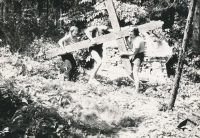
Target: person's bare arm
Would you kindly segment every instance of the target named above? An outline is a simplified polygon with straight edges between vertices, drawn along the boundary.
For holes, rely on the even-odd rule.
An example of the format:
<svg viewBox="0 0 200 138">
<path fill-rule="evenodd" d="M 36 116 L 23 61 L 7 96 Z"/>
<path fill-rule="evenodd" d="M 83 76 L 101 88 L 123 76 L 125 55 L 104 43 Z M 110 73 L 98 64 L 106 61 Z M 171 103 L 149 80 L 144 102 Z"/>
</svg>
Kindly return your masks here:
<svg viewBox="0 0 200 138">
<path fill-rule="evenodd" d="M 131 51 L 127 52 L 120 52 L 120 56 L 133 56 L 135 54 Z"/>
<path fill-rule="evenodd" d="M 150 35 L 149 35 L 145 32 L 140 32 L 140 34 L 141 36 L 147 38 L 145 37 L 150 37 Z"/>
<path fill-rule="evenodd" d="M 64 42 L 67 41 L 68 41 L 69 37 L 70 36 L 66 35 L 58 41 L 59 46 L 64 50 L 65 49 L 64 46 Z"/>
<path fill-rule="evenodd" d="M 128 37 L 125 37 L 125 41 L 129 49 L 131 50 L 133 47 L 131 40 L 132 39 L 129 35 Z"/>
<path fill-rule="evenodd" d="M 134 38 L 136 39 L 132 45 L 134 45 L 131 47 L 134 47 L 130 50 L 132 51 L 126 52 L 122 52 L 121 51 L 120 56 L 133 56 L 134 57 L 137 53 L 139 49 L 140 45 L 140 43 L 143 41 L 139 40 L 142 38 Z"/>
<path fill-rule="evenodd" d="M 135 56 L 137 53 L 139 48 L 134 48 L 134 46 L 131 50 L 131 51 L 124 52 L 120 52 L 120 56 Z"/>
<path fill-rule="evenodd" d="M 90 26 L 92 27 L 88 27 L 85 31 L 86 36 L 90 39 L 92 44 L 95 44 L 96 43 L 92 37 L 92 35 L 91 35 L 93 31 L 95 31 L 97 28 L 97 26 Z"/>
<path fill-rule="evenodd" d="M 112 33 L 116 31 L 113 29 L 108 29 L 108 32 Z"/>
</svg>

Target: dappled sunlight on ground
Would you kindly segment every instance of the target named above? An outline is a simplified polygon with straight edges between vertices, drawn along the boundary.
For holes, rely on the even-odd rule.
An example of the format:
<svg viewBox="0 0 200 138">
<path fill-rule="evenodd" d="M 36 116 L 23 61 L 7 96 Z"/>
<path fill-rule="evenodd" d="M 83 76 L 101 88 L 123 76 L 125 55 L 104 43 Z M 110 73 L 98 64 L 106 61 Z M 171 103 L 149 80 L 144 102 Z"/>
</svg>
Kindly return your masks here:
<svg viewBox="0 0 200 138">
<path fill-rule="evenodd" d="M 174 110 L 170 111 L 166 110 L 167 105 L 170 99 L 170 95 L 173 83 L 173 79 L 165 78 L 166 80 L 162 81 L 158 78 L 154 79 L 144 74 L 140 74 L 140 75 L 150 79 L 141 82 L 141 88 L 140 93 L 134 93 L 134 83 L 128 79 L 123 69 L 117 69 L 111 68 L 108 72 L 102 71 L 96 79 L 102 84 L 98 85 L 92 85 L 87 83 L 89 73 L 84 74 L 75 82 L 66 81 L 57 74 L 51 74 L 51 67 L 46 68 L 47 65 L 35 64 L 32 67 L 33 71 L 26 69 L 25 75 L 22 68 L 18 68 L 9 62 L 2 65 L 1 71 L 2 85 L 9 80 L 13 82 L 14 86 L 18 94 L 23 97 L 23 102 L 30 106 L 33 104 L 41 105 L 50 109 L 54 109 L 62 118 L 71 118 L 69 124 L 82 134 L 86 134 L 88 138 L 104 137 L 109 138 L 109 137 L 120 138 L 140 138 L 175 137 L 185 138 L 191 131 L 194 127 L 194 125 L 186 125 L 186 129 L 178 128 L 177 127 L 180 122 L 187 118 L 192 119 L 189 115 L 192 113 L 198 113 L 200 108 L 200 96 L 199 89 L 200 91 L 199 83 L 193 83 L 183 77 L 180 83 L 180 86 L 177 97 Z M 11 74 L 6 73 L 5 70 L 11 72 Z M 55 73 L 60 72 L 55 69 Z M 199 123 L 197 120 L 195 123 Z"/>
</svg>

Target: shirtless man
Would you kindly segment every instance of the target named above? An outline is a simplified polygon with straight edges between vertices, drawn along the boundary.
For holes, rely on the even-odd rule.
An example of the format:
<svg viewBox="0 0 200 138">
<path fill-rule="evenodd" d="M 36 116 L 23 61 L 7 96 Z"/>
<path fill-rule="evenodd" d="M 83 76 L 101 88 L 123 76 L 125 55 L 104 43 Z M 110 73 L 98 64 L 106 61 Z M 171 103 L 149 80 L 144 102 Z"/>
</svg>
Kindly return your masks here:
<svg viewBox="0 0 200 138">
<path fill-rule="evenodd" d="M 102 63 L 102 56 L 103 52 L 102 45 L 104 44 L 101 44 L 97 45 L 93 38 L 96 37 L 106 34 L 110 32 L 114 32 L 113 31 L 111 28 L 110 30 L 108 26 L 101 25 L 103 26 L 94 26 L 88 27 L 85 31 L 85 33 L 89 39 L 90 39 L 93 46 L 92 45 L 89 49 L 89 53 L 90 52 L 92 57 L 95 61 L 95 64 L 90 76 L 88 83 L 99 84 L 99 83 L 95 78 L 96 75 Z"/>
<path fill-rule="evenodd" d="M 69 80 L 72 80 L 73 76 L 73 75 L 75 72 L 76 67 L 76 63 L 75 61 L 72 53 L 66 53 L 62 55 L 61 56 L 62 60 L 64 63 L 65 67 L 67 71 L 65 72 L 66 74 L 69 78 Z M 65 49 L 64 45 L 65 46 L 76 43 L 78 41 L 77 37 L 78 29 L 76 26 L 72 26 L 69 31 L 69 33 L 70 34 L 66 35 L 58 41 L 59 46 L 64 50 Z"/>
</svg>

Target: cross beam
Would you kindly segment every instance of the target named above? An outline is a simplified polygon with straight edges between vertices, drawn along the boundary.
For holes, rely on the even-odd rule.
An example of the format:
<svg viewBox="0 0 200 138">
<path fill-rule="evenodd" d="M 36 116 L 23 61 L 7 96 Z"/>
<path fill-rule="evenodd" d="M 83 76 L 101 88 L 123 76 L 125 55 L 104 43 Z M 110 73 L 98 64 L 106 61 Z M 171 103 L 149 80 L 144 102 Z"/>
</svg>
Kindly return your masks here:
<svg viewBox="0 0 200 138">
<path fill-rule="evenodd" d="M 47 59 L 52 58 L 59 55 L 59 54 L 63 54 L 67 52 L 77 51 L 77 50 L 91 47 L 92 45 L 90 41 L 91 40 L 86 40 L 79 42 L 69 45 L 65 46 L 66 48 L 66 50 L 62 50 L 60 47 L 56 48 L 54 48 L 45 52 L 46 56 Z M 102 43 L 114 40 L 121 38 L 123 38 L 129 36 L 129 33 L 128 26 L 126 27 L 122 27 L 120 31 L 116 31 L 116 32 L 93 38 L 97 44 L 102 44 Z M 147 32 L 147 31 L 155 29 L 160 27 L 164 24 L 163 23 L 162 21 L 151 21 L 151 22 L 141 25 L 137 26 L 140 32 Z"/>
<path fill-rule="evenodd" d="M 119 31 L 121 30 L 121 28 L 118 21 L 115 10 L 113 4 L 114 3 L 110 0 L 109 0 L 104 1 L 106 2 L 107 9 L 111 23 L 114 30 Z M 126 70 L 126 72 L 130 75 L 132 71 L 131 70 L 131 64 L 129 58 L 122 58 L 122 61 Z M 118 38 L 117 41 L 118 47 L 120 52 L 121 51 L 127 51 L 125 43 L 123 38 Z M 129 34 L 128 32 L 127 34 Z"/>
</svg>

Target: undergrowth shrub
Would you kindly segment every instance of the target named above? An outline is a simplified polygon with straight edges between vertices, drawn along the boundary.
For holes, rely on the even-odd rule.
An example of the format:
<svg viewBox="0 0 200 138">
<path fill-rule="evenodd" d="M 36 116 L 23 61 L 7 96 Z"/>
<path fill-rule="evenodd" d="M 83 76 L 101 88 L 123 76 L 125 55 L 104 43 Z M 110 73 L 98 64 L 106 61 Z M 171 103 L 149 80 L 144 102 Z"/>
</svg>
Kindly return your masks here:
<svg viewBox="0 0 200 138">
<path fill-rule="evenodd" d="M 14 81 L 10 79 L 11 80 L 1 80 L 0 89 L 0 114 L 1 118 L 0 119 L 0 130 L 1 130 L 7 127 L 12 123 L 11 118 L 19 108 L 23 106 L 24 104 L 23 100 L 24 96 L 19 94 L 19 89 L 16 89 L 15 87 L 15 83 Z"/>
<path fill-rule="evenodd" d="M 0 117 L 1 115 L 0 122 L 0 137 L 11 138 L 18 138 L 22 137 L 33 136 L 36 138 L 43 138 L 41 137 L 48 138 L 46 137 L 58 138 L 63 137 L 61 138 L 77 137 L 84 138 L 84 132 L 80 131 L 82 133 L 77 133 L 77 127 L 72 125 L 72 119 L 68 118 L 67 115 L 63 119 L 58 113 L 56 108 L 50 107 L 46 107 L 42 105 L 35 102 L 29 102 L 30 95 L 26 92 L 24 90 L 21 86 L 16 86 L 15 80 L 2 80 L 0 84 Z M 59 89 L 59 85 L 54 85 L 51 87 L 55 90 Z M 66 95 L 64 98 L 65 100 L 67 99 L 71 100 L 69 96 Z M 60 105 L 67 104 L 61 101 Z M 44 90 L 45 92 L 49 89 L 45 88 L 41 90 Z"/>
<path fill-rule="evenodd" d="M 69 136 L 70 134 L 69 130 L 68 132 L 70 126 L 68 123 L 68 121 L 59 116 L 58 112 L 57 114 L 57 109 L 53 108 L 48 108 L 41 105 L 36 104 L 32 104 L 24 107 L 16 111 L 13 117 L 12 118 L 12 124 L 10 128 L 12 135 L 18 134 L 20 132 L 24 134 L 25 135 L 31 136 L 35 136 L 36 138 L 45 137 L 51 137 L 55 138 L 59 137 L 63 135 Z"/>
<path fill-rule="evenodd" d="M 186 73 L 186 75 L 192 82 L 199 83 L 200 81 L 200 71 L 198 71 L 195 69 L 191 69 L 187 71 L 189 72 Z"/>
<path fill-rule="evenodd" d="M 25 55 L 36 61 L 44 61 L 46 59 L 45 54 L 45 52 L 49 50 L 60 46 L 55 42 L 52 39 L 48 38 L 40 37 L 42 38 L 38 38 L 34 39 L 34 41 L 30 44 L 29 48 L 25 54 L 27 54 Z"/>
<path fill-rule="evenodd" d="M 133 82 L 133 80 L 132 82 L 129 78 L 125 77 L 120 77 L 116 79 L 112 80 L 109 79 L 109 78 L 102 76 L 98 75 L 97 74 L 96 79 L 102 83 L 102 84 L 109 85 L 114 85 L 119 87 L 132 86 Z"/>
<path fill-rule="evenodd" d="M 125 117 L 123 118 L 119 121 L 118 125 L 122 127 L 138 127 L 138 126 L 144 119 L 144 117 L 137 117 L 139 118 L 135 117 L 136 118 L 129 117 Z"/>
<path fill-rule="evenodd" d="M 133 83 L 129 78 L 125 77 L 119 77 L 121 78 L 117 78 L 114 83 L 115 84 L 118 86 L 131 86 Z"/>
<path fill-rule="evenodd" d="M 193 82 L 198 83 L 200 82 L 200 56 L 193 56 L 189 58 L 186 58 L 186 62 L 185 67 L 183 71 L 183 74 L 189 79 Z"/>
</svg>

